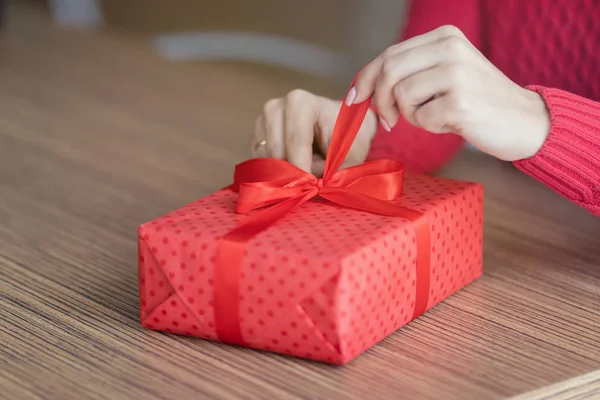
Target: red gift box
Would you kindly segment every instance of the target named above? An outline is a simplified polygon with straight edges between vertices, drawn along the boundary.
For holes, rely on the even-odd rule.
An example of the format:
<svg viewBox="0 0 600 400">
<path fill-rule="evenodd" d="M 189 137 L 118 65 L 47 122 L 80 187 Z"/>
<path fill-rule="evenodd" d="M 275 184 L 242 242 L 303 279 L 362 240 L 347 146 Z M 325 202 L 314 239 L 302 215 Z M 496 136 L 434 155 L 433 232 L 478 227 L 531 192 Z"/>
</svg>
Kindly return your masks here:
<svg viewBox="0 0 600 400">
<path fill-rule="evenodd" d="M 256 159 L 238 165 L 233 185 L 139 227 L 139 278 L 141 321 L 146 328 L 203 338 L 337 364 L 346 363 L 480 276 L 482 271 L 483 188 L 478 184 L 405 173 L 401 164 L 388 160 L 379 160 L 337 172 L 369 107 L 369 101 L 356 105 L 342 106 L 333 134 L 323 179 L 319 179 L 280 160 Z"/>
</svg>

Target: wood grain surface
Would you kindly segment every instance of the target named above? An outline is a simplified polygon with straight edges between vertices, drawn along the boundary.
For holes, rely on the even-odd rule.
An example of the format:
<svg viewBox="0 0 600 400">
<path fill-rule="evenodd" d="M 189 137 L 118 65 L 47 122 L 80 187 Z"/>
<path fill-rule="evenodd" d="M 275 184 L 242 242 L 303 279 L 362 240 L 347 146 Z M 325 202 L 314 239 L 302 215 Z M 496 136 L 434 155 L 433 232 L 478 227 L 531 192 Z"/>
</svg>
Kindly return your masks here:
<svg viewBox="0 0 600 400">
<path fill-rule="evenodd" d="M 246 158 L 254 119 L 265 100 L 298 86 L 337 97 L 346 89 L 301 76 L 243 66 L 215 64 L 177 65 L 157 59 L 146 46 L 109 33 L 78 33 L 56 30 L 37 10 L 24 3 L 11 7 L 0 42 L 0 399 L 501 399 L 526 393 L 600 368 L 600 220 L 507 165 L 476 153 L 465 152 L 440 174 L 485 184 L 484 276 L 345 367 L 336 367 L 194 339 L 142 330 L 138 318 L 136 226 L 229 184 L 234 164 Z"/>
<path fill-rule="evenodd" d="M 594 371 L 589 373 L 582 375 L 522 394 L 510 398 L 510 400 L 575 400 L 596 399 L 600 398 L 600 371 Z"/>
</svg>

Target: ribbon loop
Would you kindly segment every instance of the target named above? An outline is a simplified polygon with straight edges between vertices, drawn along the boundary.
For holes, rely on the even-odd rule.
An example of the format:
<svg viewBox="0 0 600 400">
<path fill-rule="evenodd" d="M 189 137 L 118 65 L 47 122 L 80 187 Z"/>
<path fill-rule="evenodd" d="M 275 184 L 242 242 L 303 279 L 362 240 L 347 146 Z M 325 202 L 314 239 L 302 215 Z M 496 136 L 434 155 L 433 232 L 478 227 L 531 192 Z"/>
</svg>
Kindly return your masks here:
<svg viewBox="0 0 600 400">
<path fill-rule="evenodd" d="M 361 103 L 348 106 L 344 103 L 342 103 L 332 134 L 329 150 L 326 158 L 324 172 L 324 181 L 329 181 L 340 167 L 345 159 L 357 135 L 369 109 L 371 100 L 370 98 Z"/>
</svg>

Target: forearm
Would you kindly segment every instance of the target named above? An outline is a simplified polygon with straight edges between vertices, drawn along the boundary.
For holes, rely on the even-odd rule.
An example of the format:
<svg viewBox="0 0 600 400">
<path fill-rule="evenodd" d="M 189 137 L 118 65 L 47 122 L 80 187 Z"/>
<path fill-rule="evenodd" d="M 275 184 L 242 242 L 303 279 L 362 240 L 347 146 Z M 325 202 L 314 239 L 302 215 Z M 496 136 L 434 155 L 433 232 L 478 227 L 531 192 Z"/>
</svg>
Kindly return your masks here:
<svg viewBox="0 0 600 400">
<path fill-rule="evenodd" d="M 587 209 L 600 217 L 600 103 L 557 89 L 533 86 L 527 88 L 540 94 L 544 100 L 549 111 L 551 121 L 550 132 L 542 148 L 532 157 L 514 162 L 515 166 L 522 171 L 548 186 L 556 192 Z"/>
</svg>

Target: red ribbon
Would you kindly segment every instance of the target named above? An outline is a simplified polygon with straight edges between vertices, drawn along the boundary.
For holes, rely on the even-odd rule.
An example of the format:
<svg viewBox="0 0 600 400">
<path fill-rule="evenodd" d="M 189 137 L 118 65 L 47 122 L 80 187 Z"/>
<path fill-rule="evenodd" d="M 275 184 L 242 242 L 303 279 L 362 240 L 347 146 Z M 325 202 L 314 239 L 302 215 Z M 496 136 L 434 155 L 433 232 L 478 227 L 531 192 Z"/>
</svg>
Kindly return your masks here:
<svg viewBox="0 0 600 400">
<path fill-rule="evenodd" d="M 402 195 L 405 168 L 401 163 L 390 160 L 378 160 L 338 171 L 348 152 L 361 126 L 370 105 L 370 99 L 360 104 L 349 106 L 343 104 L 334 128 L 322 180 L 282 160 L 267 158 L 252 159 L 236 166 L 232 189 L 239 192 L 236 212 L 245 213 L 261 208 L 265 209 L 250 216 L 246 220 L 219 240 L 215 264 L 214 291 L 214 307 L 216 332 L 219 340 L 226 343 L 242 345 L 244 341 L 240 324 L 240 284 L 246 243 L 291 211 L 318 195 L 340 206 L 377 214 L 405 218 L 413 224 L 416 234 L 416 298 L 412 320 L 425 312 L 429 297 L 430 275 L 430 236 L 429 225 L 422 213 L 394 204 Z"/>
</svg>

